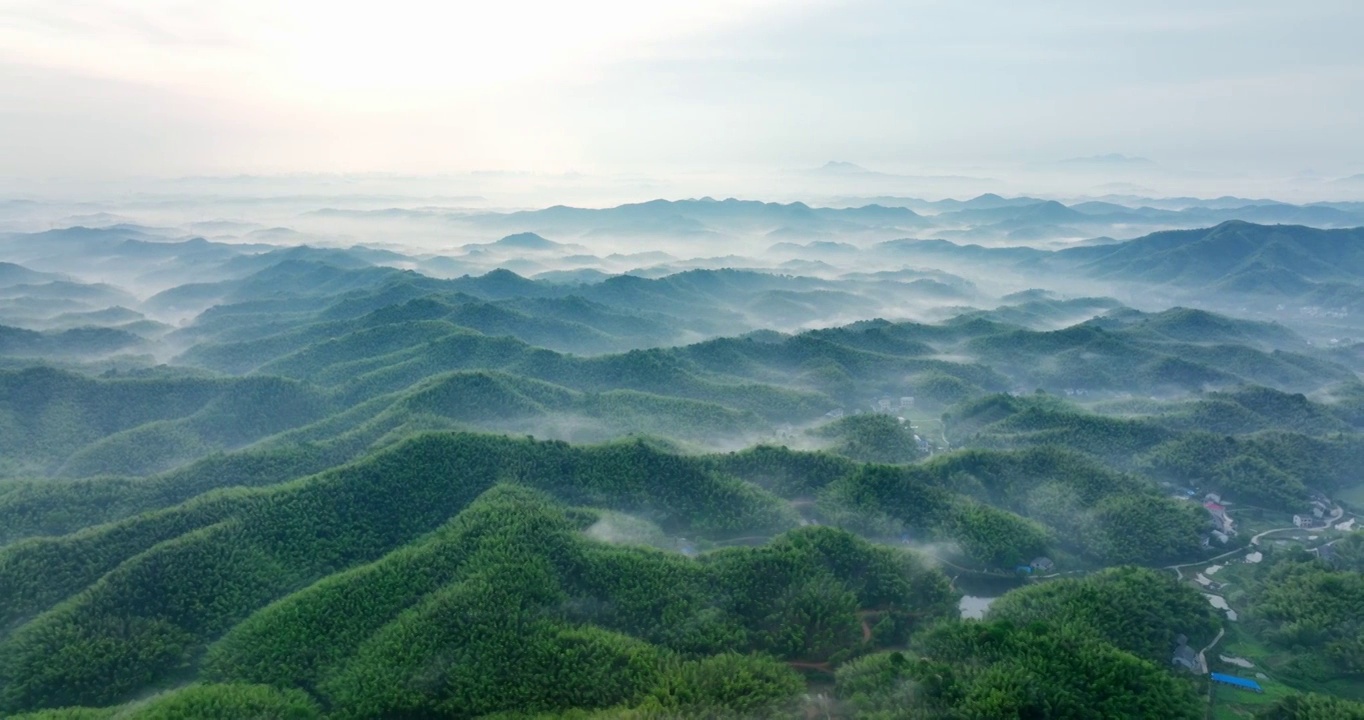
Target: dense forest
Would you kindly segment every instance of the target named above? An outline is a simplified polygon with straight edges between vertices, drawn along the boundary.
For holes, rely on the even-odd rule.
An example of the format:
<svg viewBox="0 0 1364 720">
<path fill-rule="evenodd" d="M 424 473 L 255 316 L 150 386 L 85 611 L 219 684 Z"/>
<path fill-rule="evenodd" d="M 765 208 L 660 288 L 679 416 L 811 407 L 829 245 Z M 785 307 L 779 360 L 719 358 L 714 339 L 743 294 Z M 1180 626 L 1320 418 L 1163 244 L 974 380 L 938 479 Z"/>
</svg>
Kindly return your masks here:
<svg viewBox="0 0 1364 720">
<path fill-rule="evenodd" d="M 912 290 L 978 302 L 982 289 L 945 271 L 850 275 L 837 281 L 750 270 L 693 270 L 572 282 L 499 271 L 443 278 L 370 262 L 382 252 L 298 247 L 242 255 L 207 242 L 134 244 L 106 261 L 147 274 L 195 269 L 194 279 L 141 299 L 111 286 L 14 272 L 41 292 L 13 283 L 0 302 L 0 716 L 38 718 L 982 718 L 1364 718 L 1364 541 L 1353 523 L 1364 508 L 1364 355 L 1279 323 L 1181 307 L 1145 312 L 1108 297 L 1063 297 L 1039 290 L 909 320 L 876 319 L 877 297 Z M 1210 670 L 1259 678 L 1264 695 L 1209 683 Z M 559 246 L 536 235 L 513 235 L 480 252 Z M 53 239 L 99 254 L 101 232 Z M 1083 253 L 1034 263 L 1100 263 L 1096 250 Z"/>
</svg>

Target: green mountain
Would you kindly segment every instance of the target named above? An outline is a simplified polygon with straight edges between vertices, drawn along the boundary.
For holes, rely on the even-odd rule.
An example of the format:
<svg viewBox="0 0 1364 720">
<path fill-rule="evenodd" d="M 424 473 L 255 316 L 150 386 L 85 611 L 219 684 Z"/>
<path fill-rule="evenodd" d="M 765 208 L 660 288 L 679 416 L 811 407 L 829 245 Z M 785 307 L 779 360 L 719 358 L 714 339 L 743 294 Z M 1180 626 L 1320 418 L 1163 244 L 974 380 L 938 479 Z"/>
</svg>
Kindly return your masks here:
<svg viewBox="0 0 1364 720">
<path fill-rule="evenodd" d="M 1166 284 L 1234 287 L 1246 275 L 1257 275 L 1262 282 L 1315 283 L 1336 280 L 1357 279 L 1364 268 L 1364 234 L 1359 230 L 1325 230 L 1293 225 L 1259 225 L 1241 221 L 1229 221 L 1208 229 L 1161 232 L 1118 245 L 1063 251 L 1062 258 L 1072 256 L 1083 264 L 1082 269 L 1095 277 Z"/>
<path fill-rule="evenodd" d="M 305 215 L 309 222 L 408 223 L 417 232 L 475 239 L 453 258 L 386 249 L 260 245 L 322 236 L 229 221 L 202 226 L 240 244 L 132 225 L 0 236 L 0 301 L 0 716 L 37 718 L 326 717 L 762 718 L 1229 717 L 1255 706 L 1283 717 L 1352 711 L 1344 697 L 1362 698 L 1358 605 L 1364 546 L 1352 532 L 1364 464 L 1364 364 L 1350 316 L 1359 288 L 1355 232 L 1233 223 L 1058 250 L 988 246 L 1009 234 L 1047 239 L 1063 228 L 1166 226 L 1221 213 L 1349 218 L 1353 207 L 1286 207 L 1254 200 L 1064 203 L 985 196 L 965 203 L 867 204 L 836 208 L 712 199 L 510 213 L 344 207 Z M 1210 668 L 1263 673 L 1265 696 L 1230 696 L 1170 660 L 1208 645 Z M 574 245 L 666 235 L 719 255 L 614 254 Z M 146 296 L 81 281 L 106 270 Z M 982 246 L 904 237 L 930 237 L 981 237 Z M 768 248 L 760 259 L 740 255 L 746 238 Z M 71 277 L 39 277 L 69 256 Z"/>
</svg>

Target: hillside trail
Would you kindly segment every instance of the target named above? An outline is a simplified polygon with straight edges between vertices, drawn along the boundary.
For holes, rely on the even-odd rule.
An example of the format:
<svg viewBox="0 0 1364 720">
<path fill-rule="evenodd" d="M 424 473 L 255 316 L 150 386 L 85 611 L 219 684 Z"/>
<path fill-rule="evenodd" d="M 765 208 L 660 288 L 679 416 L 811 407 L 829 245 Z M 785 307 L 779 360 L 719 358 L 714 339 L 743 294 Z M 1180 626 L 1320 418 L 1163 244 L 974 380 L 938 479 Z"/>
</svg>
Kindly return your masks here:
<svg viewBox="0 0 1364 720">
<path fill-rule="evenodd" d="M 1200 674 L 1207 674 L 1209 670 L 1206 659 L 1206 653 L 1214 648 L 1218 644 L 1225 634 L 1225 625 L 1219 631 L 1215 638 L 1204 648 L 1200 650 L 1196 657 L 1200 667 Z"/>
<path fill-rule="evenodd" d="M 1216 562 L 1216 561 L 1239 553 L 1246 552 L 1246 548 L 1237 548 L 1221 554 L 1208 558 L 1194 562 L 1168 566 L 1162 568 L 1176 571 L 1179 580 L 1183 580 L 1182 568 L 1207 565 Z M 1260 536 L 1252 539 L 1252 544 L 1257 544 L 1257 541 Z"/>
</svg>

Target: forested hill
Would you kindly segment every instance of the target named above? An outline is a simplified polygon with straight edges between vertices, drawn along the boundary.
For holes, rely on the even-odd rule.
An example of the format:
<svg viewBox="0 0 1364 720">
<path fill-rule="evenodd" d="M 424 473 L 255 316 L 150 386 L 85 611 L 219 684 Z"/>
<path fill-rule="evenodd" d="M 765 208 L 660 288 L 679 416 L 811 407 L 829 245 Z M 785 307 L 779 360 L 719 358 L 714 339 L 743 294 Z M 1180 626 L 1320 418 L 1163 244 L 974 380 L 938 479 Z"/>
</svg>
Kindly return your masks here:
<svg viewBox="0 0 1364 720">
<path fill-rule="evenodd" d="M 1126 531 L 1108 526 L 1055 528 L 988 506 L 987 501 L 1039 513 L 1027 483 L 1084 482 L 1083 501 L 1159 513 L 1134 522 L 1172 522 L 1194 544 L 1165 552 L 1196 555 L 1200 520 L 1160 498 L 1135 478 L 1115 476 L 1080 458 L 1044 453 L 977 455 L 916 467 L 876 466 L 776 449 L 694 458 L 677 456 L 638 442 L 587 448 L 494 436 L 424 435 L 351 464 L 299 479 L 207 491 L 182 502 L 170 496 L 178 483 L 145 494 L 125 481 L 13 487 L 2 494 L 6 521 L 43 515 L 60 525 L 90 493 L 143 499 L 135 514 L 72 534 L 13 541 L 0 549 L 4 617 L 0 619 L 0 706 L 7 712 L 69 704 L 104 705 L 143 693 L 172 676 L 304 690 L 345 716 L 372 717 L 404 712 L 462 714 L 627 705 L 693 714 L 785 704 L 802 685 L 793 668 L 834 666 L 870 651 L 903 646 L 915 632 L 955 613 L 957 596 L 931 559 L 912 551 L 880 547 L 831 527 L 798 527 L 812 519 L 962 545 L 955 562 L 1010 567 L 1040 553 L 1115 553 L 1097 560 L 1163 560 L 1121 543 Z M 1100 631 L 1091 641 L 1101 659 L 1161 673 Z M 436 684 L 411 682 L 434 663 L 445 669 Z M 1166 632 L 1193 632 L 1191 621 L 1171 616 Z M 756 548 L 731 541 L 756 534 L 771 540 Z M 704 552 L 695 559 L 676 553 L 685 544 Z"/>
<path fill-rule="evenodd" d="M 1118 280 L 1176 284 L 1222 286 L 1249 292 L 1269 288 L 1279 291 L 1302 288 L 1314 283 L 1347 281 L 1356 282 L 1364 271 L 1364 228 L 1328 230 L 1297 226 L 1268 226 L 1230 220 L 1213 228 L 1162 232 L 1117 245 L 1072 249 L 1061 254 L 1084 260 L 1086 272 Z"/>
<path fill-rule="evenodd" d="M 789 230 L 790 240 L 751 244 L 735 239 L 720 254 L 689 257 L 660 252 L 593 254 L 592 248 L 519 231 L 493 242 L 473 243 L 439 254 L 382 250 L 362 245 L 343 247 L 280 246 L 206 240 L 141 227 L 72 228 L 0 237 L 0 269 L 0 325 L 48 331 L 55 316 L 119 306 L 147 315 L 149 320 L 175 323 L 218 306 L 236 306 L 201 319 L 185 339 L 193 341 L 211 316 L 220 323 L 225 312 L 273 329 L 348 297 L 351 312 L 431 295 L 456 305 L 482 300 L 485 326 L 514 333 L 537 326 L 540 345 L 576 352 L 606 352 L 773 328 L 789 331 L 878 316 L 913 317 L 943 305 L 986 307 L 1014 291 L 1039 288 L 1071 294 L 1113 294 L 1158 311 L 1174 304 L 1221 309 L 1282 322 L 1310 321 L 1316 331 L 1329 333 L 1332 325 L 1354 326 L 1361 311 L 1361 229 L 1258 224 L 1250 216 L 1194 229 L 1163 230 L 1122 242 L 1074 242 L 1044 247 L 971 243 L 968 235 L 921 239 L 910 231 L 886 238 L 837 242 Z M 848 213 L 875 216 L 868 208 L 841 210 L 806 207 L 797 214 Z M 728 203 L 699 204 L 726 216 L 745 217 Z M 133 332 L 156 339 L 173 327 L 143 326 Z M 581 211 L 584 218 L 606 217 L 615 211 Z M 539 216 L 512 214 L 511 225 Z M 123 323 L 91 319 L 92 324 L 116 327 Z M 987 210 L 1017 214 L 1023 209 L 1004 207 Z M 766 219 L 739 224 L 761 228 Z"/>
<path fill-rule="evenodd" d="M 1061 330 L 1034 330 L 1016 321 L 1072 310 L 1064 301 L 1033 301 L 986 314 L 973 313 L 936 325 L 875 321 L 797 334 L 716 339 L 691 345 L 586 357 L 539 348 L 531 340 L 542 330 L 521 326 L 520 338 L 472 328 L 490 315 L 428 297 L 338 313 L 356 301 L 348 299 L 310 314 L 294 314 L 272 334 L 227 308 L 180 332 L 208 335 L 165 367 L 102 361 L 94 377 L 78 365 L 65 369 L 36 365 L 0 371 L 1 473 L 76 477 L 165 471 L 213 452 L 249 446 L 347 440 L 363 445 L 422 428 L 487 429 L 580 441 L 599 441 L 639 432 L 709 447 L 749 444 L 829 421 L 826 416 L 863 412 L 937 411 L 990 393 L 1044 390 L 1060 396 L 1115 400 L 1154 395 L 1166 397 L 1258 386 L 1289 392 L 1322 392 L 1354 382 L 1354 371 L 1282 326 L 1232 319 L 1186 308 L 1148 315 L 1120 307 Z M 1239 433 L 1279 426 L 1277 417 L 1227 420 Z M 1356 416 L 1335 410 L 1337 421 L 1306 428 L 1315 433 L 1353 428 Z"/>
<path fill-rule="evenodd" d="M 662 265 L 637 272 L 540 276 L 463 264 L 516 255 L 537 263 L 589 249 L 588 241 L 676 209 L 676 225 L 760 229 L 771 223 L 942 225 L 973 222 L 1022 228 L 1108 210 L 986 199 L 967 207 L 826 209 L 704 201 L 585 213 L 566 208 L 450 221 L 509 225 L 504 239 L 471 244 L 462 260 L 369 247 L 285 247 L 167 238 L 150 228 L 82 229 L 1 238 L 0 321 L 0 718 L 424 718 L 428 717 L 731 718 L 1217 718 L 1349 713 L 1364 694 L 1358 623 L 1364 452 L 1364 358 L 1339 307 L 1307 324 L 1264 311 L 1056 289 L 1030 282 L 1048 272 L 1168 293 L 1247 277 L 1265 263 L 1303 278 L 1303 293 L 1350 292 L 1351 251 L 1327 243 L 1354 233 L 1232 225 L 1062 251 L 859 238 L 797 242 L 794 229 L 743 269 Z M 1263 698 L 1209 688 L 1207 670 L 1263 675 Z M 580 237 L 552 239 L 509 224 L 535 221 L 579 228 Z M 816 275 L 781 272 L 791 253 Z M 71 275 L 49 273 L 58 256 L 71 257 Z M 910 265 L 905 259 L 946 258 L 960 265 Z"/>
</svg>

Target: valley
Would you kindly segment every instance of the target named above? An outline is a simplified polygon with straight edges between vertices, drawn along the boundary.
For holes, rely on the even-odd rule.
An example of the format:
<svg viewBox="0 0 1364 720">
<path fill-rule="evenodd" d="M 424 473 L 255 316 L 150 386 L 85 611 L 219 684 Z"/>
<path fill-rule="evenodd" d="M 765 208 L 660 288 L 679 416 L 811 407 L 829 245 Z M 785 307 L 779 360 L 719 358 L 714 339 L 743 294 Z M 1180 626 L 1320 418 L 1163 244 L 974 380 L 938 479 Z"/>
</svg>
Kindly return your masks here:
<svg viewBox="0 0 1364 720">
<path fill-rule="evenodd" d="M 1364 475 L 1364 395 L 1356 303 L 1364 291 L 1358 230 L 1253 224 L 1288 207 L 1253 206 L 1219 224 L 1074 247 L 980 245 L 895 235 L 980 222 L 975 238 L 1061 215 L 1085 229 L 1146 211 L 979 197 L 959 211 L 920 205 L 833 208 L 706 200 L 588 210 L 565 208 L 447 218 L 465 234 L 508 233 L 445 253 L 354 244 L 287 244 L 127 225 L 0 235 L 0 715 L 37 718 L 188 717 L 216 707 L 260 717 L 893 717 L 997 717 L 1043 706 L 1052 717 L 1248 717 L 1279 702 L 1362 702 L 1356 515 Z M 1267 692 L 1252 700 L 1208 681 L 1208 671 L 1255 676 Z M 731 255 L 684 257 L 691 233 L 729 236 Z M 671 237 L 667 254 L 623 254 L 615 244 L 656 233 Z M 1154 224 L 1212 217 L 1174 210 L 1147 214 Z M 774 233 L 788 239 L 751 251 L 752 239 Z M 1197 673 L 1171 661 L 1192 650 Z M 839 243 L 804 238 L 836 231 Z"/>
</svg>

